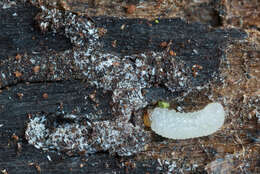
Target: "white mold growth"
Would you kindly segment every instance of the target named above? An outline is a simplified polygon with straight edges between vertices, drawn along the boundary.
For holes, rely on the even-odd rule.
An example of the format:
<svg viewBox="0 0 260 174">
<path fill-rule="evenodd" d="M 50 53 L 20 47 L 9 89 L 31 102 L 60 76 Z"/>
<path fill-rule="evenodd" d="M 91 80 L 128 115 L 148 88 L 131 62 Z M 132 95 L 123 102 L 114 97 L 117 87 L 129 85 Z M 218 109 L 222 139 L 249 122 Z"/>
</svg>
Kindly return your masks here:
<svg viewBox="0 0 260 174">
<path fill-rule="evenodd" d="M 68 152 L 68 154 L 72 153 L 83 152 L 86 154 L 91 154 L 100 151 L 108 151 L 112 154 L 116 153 L 120 156 L 129 156 L 137 153 L 144 150 L 145 145 L 148 141 L 148 134 L 144 130 L 137 126 L 133 126 L 131 123 L 116 121 L 97 121 L 91 122 L 85 121 L 82 123 L 76 121 L 77 116 L 69 114 L 64 116 L 64 118 L 69 118 L 75 122 L 73 123 L 59 123 L 54 121 L 56 126 L 52 126 L 48 123 L 46 115 L 36 115 L 34 116 L 29 121 L 25 132 L 25 136 L 28 141 L 28 143 L 34 145 L 36 148 L 44 150 L 56 150 L 62 152 Z"/>
<path fill-rule="evenodd" d="M 165 108 L 156 108 L 152 111 L 151 116 L 151 127 L 154 132 L 164 137 L 174 139 L 184 139 L 200 137 L 209 135 L 217 131 L 223 125 L 225 118 L 225 112 L 222 105 L 219 103 L 210 103 L 203 109 L 197 112 L 183 113 L 176 112 L 175 110 L 169 110 Z"/>
</svg>

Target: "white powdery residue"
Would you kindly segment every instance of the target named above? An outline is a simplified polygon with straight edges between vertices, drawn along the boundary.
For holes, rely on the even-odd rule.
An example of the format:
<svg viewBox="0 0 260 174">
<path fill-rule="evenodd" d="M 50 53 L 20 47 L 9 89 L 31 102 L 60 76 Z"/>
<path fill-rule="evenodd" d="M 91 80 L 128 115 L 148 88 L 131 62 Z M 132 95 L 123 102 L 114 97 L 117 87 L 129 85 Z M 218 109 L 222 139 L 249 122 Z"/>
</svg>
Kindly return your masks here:
<svg viewBox="0 0 260 174">
<path fill-rule="evenodd" d="M 98 36 L 93 34 L 97 33 L 95 32 L 98 32 L 94 29 L 90 29 L 89 31 L 88 29 L 88 32 L 90 35 L 94 35 L 95 39 L 96 38 L 98 38 Z"/>
<path fill-rule="evenodd" d="M 199 91 L 200 91 L 208 87 L 207 85 L 203 86 L 198 86 L 195 88 Z"/>
<path fill-rule="evenodd" d="M 180 81 L 179 80 L 179 84 L 182 88 L 184 85 L 184 83 Z"/>
<path fill-rule="evenodd" d="M 0 2 L 0 8 L 6 9 L 11 8 L 11 7 L 16 5 L 16 2 L 14 1 L 8 1 L 6 2 Z M 1 8 L 1 6 L 2 6 L 2 7 Z"/>
<path fill-rule="evenodd" d="M 140 59 L 136 59 L 135 65 L 138 67 L 140 67 L 144 64 L 143 63 Z"/>
<path fill-rule="evenodd" d="M 151 54 L 152 52 L 152 57 L 156 57 L 156 59 L 161 59 L 162 57 L 162 56 L 160 52 L 153 52 L 152 50 Z"/>
<path fill-rule="evenodd" d="M 36 60 L 32 58 L 31 57 L 30 62 L 33 64 L 37 63 L 36 62 Z"/>
<path fill-rule="evenodd" d="M 99 39 L 98 30 L 90 21 L 86 20 L 84 24 L 85 24 L 84 27 L 85 28 L 89 30 L 87 30 L 88 32 L 93 38 L 98 39 Z"/>
<path fill-rule="evenodd" d="M 213 161 L 212 161 L 205 166 L 205 171 L 206 169 L 207 173 L 234 173 L 234 171 L 236 171 L 235 173 L 252 173 L 250 172 L 251 170 L 249 169 L 252 169 L 251 163 L 249 161 L 253 159 L 243 159 L 242 162 L 241 159 L 241 158 L 245 158 L 245 156 L 241 157 L 241 152 L 237 152 L 233 154 L 228 154 L 223 157 L 219 158 L 217 158 Z M 236 161 L 240 161 L 239 163 Z M 238 169 L 236 170 L 233 169 Z"/>
<path fill-rule="evenodd" d="M 177 70 L 174 71 L 174 76 L 179 77 L 181 77 L 182 73 L 181 71 Z"/>
<path fill-rule="evenodd" d="M 84 56 L 89 57 L 87 56 L 91 56 L 91 54 L 93 51 L 93 49 L 89 48 L 84 52 Z"/>
<path fill-rule="evenodd" d="M 46 150 L 53 150 L 69 152 L 84 152 L 89 154 L 94 153 L 101 150 L 107 150 L 111 153 L 116 153 L 119 155 L 125 156 L 134 154 L 142 150 L 147 141 L 146 134 L 140 127 L 134 127 L 131 123 L 114 121 L 103 121 L 89 122 L 82 124 L 80 122 L 70 123 L 63 123 L 56 126 L 52 127 L 45 126 L 46 122 L 45 116 L 41 117 L 37 116 L 30 120 L 27 126 L 26 132 L 26 138 L 30 144 L 34 145 L 36 148 Z M 67 115 L 66 118 L 74 118 L 76 115 Z"/>
<path fill-rule="evenodd" d="M 123 80 L 119 81 L 117 85 L 118 88 L 123 89 L 133 89 L 131 88 L 135 87 L 139 85 L 139 82 L 137 82 L 137 77 L 136 75 L 131 73 L 127 73 L 126 75 L 125 73 Z"/>
<path fill-rule="evenodd" d="M 83 51 L 75 50 L 73 51 L 73 55 L 75 63 L 79 68 L 81 70 L 85 69 L 85 67 L 89 62 L 89 57 L 86 55 L 90 55 L 92 51 L 91 49 L 87 49 L 87 51 Z"/>
<path fill-rule="evenodd" d="M 256 111 L 256 116 L 258 119 L 259 124 L 260 122 L 260 112 Z"/>
<path fill-rule="evenodd" d="M 71 42 L 76 45 L 80 47 L 91 47 L 96 44 L 97 40 L 99 39 L 98 30 L 90 21 L 84 18 L 78 17 L 74 14 L 70 13 L 65 13 L 66 16 L 64 24 L 65 26 L 65 33 L 68 38 L 70 38 Z"/>
<path fill-rule="evenodd" d="M 26 138 L 28 141 L 28 143 L 34 145 L 36 148 L 45 150 L 54 149 L 60 151 L 64 151 L 62 150 L 69 151 L 87 151 L 87 153 L 93 153 L 97 151 L 89 144 L 87 136 L 89 133 L 87 127 L 89 126 L 85 126 L 77 124 L 64 124 L 60 125 L 54 129 L 52 130 L 51 130 L 45 126 L 45 122 L 46 120 L 44 116 L 42 117 L 36 117 L 32 119 L 30 119 L 30 121 L 27 126 L 26 133 L 25 131 Z M 70 118 L 74 118 L 74 115 L 71 115 Z"/>
<path fill-rule="evenodd" d="M 163 159 L 158 158 L 157 161 L 159 165 L 157 168 L 157 170 L 161 170 L 160 171 L 164 169 L 165 171 L 166 169 L 167 174 L 171 174 L 176 172 L 179 173 L 184 173 L 179 171 L 183 170 L 179 167 L 177 167 L 177 165 L 176 161 L 170 161 Z"/>
<path fill-rule="evenodd" d="M 146 54 L 142 53 L 141 52 L 140 56 L 145 59 L 147 58 Z"/>
<path fill-rule="evenodd" d="M 7 78 L 6 77 L 4 73 L 1 73 L 3 79 Z"/>
<path fill-rule="evenodd" d="M 49 22 L 41 22 L 40 25 L 41 28 L 47 28 L 49 26 Z"/>
<path fill-rule="evenodd" d="M 128 89 L 121 89 L 123 88 L 113 90 L 113 101 L 115 104 L 115 108 L 120 114 L 118 115 L 120 115 L 119 119 L 126 121 L 129 121 L 131 118 L 132 112 L 138 110 L 138 109 L 146 107 L 148 103 L 147 102 L 143 96 L 140 87 L 136 88 Z"/>
<path fill-rule="evenodd" d="M 30 121 L 25 132 L 26 137 L 28 138 L 28 142 L 38 148 L 42 148 L 44 145 L 42 143 L 46 137 L 49 133 L 48 129 L 45 126 L 44 122 L 46 121 L 45 116 L 41 117 L 37 117 L 33 119 L 30 119 Z"/>
<path fill-rule="evenodd" d="M 46 140 L 46 144 L 56 147 L 55 149 L 60 150 L 71 150 L 76 149 L 79 151 L 89 150 L 90 146 L 87 141 L 87 139 L 84 139 L 83 136 L 86 136 L 88 132 L 86 126 L 84 126 L 76 124 L 64 124 L 66 125 L 62 125 L 57 128 L 56 127 L 56 131 L 50 134 L 47 141 Z"/>
<path fill-rule="evenodd" d="M 110 153 L 116 153 L 121 156 L 127 156 L 132 155 L 144 149 L 144 144 L 145 146 L 146 142 L 145 132 L 138 127 L 134 127 L 132 124 L 124 122 L 117 122 L 119 121 L 112 122 L 108 121 L 105 121 L 101 122 L 96 122 L 94 131 L 96 135 L 98 135 L 100 141 L 100 145 L 99 146 L 104 150 L 109 150 Z"/>
<path fill-rule="evenodd" d="M 116 144 L 119 143 L 117 139 L 118 136 L 119 138 L 120 132 L 118 130 L 114 130 L 110 123 L 108 122 L 110 121 L 106 121 L 102 122 L 96 122 L 96 125 L 99 136 L 99 139 L 103 141 L 100 141 L 101 144 L 100 145 L 104 151 L 110 149 L 112 144 Z M 111 128 L 109 129 L 101 129 L 98 127 Z"/>
<path fill-rule="evenodd" d="M 130 96 L 129 97 L 129 101 L 133 106 L 134 109 L 137 110 L 141 108 L 142 108 L 146 107 L 148 103 L 147 102 L 143 96 L 141 90 L 137 90 L 139 89 L 132 91 Z"/>
<path fill-rule="evenodd" d="M 154 76 L 156 73 L 156 68 L 154 66 L 151 71 L 151 75 Z"/>
<path fill-rule="evenodd" d="M 254 106 L 256 107 L 254 111 L 255 111 L 255 115 L 258 120 L 259 124 L 260 122 L 260 108 L 259 104 Z M 259 103 L 260 101 L 259 94 L 258 96 L 255 100 L 255 103 Z"/>
<path fill-rule="evenodd" d="M 179 113 L 174 110 L 170 110 L 163 108 L 155 108 L 151 115 L 151 127 L 154 132 L 164 137 L 174 139 L 184 139 L 200 137 L 209 135 L 219 130 L 224 123 L 225 117 L 225 112 L 222 105 L 219 103 L 211 103 L 201 110 L 196 112 L 184 113 Z"/>
<path fill-rule="evenodd" d="M 107 68 L 113 65 L 114 62 L 119 61 L 117 57 L 114 57 L 109 54 L 103 54 L 102 57 L 106 59 L 105 60 L 98 62 L 100 63 L 96 66 L 96 70 L 99 71 L 105 70 Z"/>
</svg>

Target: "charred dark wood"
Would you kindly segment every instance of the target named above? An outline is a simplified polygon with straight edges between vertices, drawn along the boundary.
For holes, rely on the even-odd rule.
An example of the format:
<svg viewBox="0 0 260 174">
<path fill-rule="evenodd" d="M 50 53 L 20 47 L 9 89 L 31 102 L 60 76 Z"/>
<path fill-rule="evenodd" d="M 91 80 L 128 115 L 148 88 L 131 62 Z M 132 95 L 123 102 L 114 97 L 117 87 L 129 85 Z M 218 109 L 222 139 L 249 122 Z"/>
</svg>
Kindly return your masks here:
<svg viewBox="0 0 260 174">
<path fill-rule="evenodd" d="M 40 10 L 34 7 L 27 3 L 18 3 L 14 7 L 6 9 L 1 9 L 0 16 L 0 26 L 1 30 L 0 35 L 0 61 L 10 56 L 14 56 L 18 54 L 22 54 L 27 53 L 29 54 L 41 52 L 48 51 L 52 50 L 59 51 L 65 50 L 71 47 L 69 40 L 65 36 L 59 35 L 55 35 L 52 33 L 42 34 L 41 32 L 35 25 L 34 17 Z"/>
<path fill-rule="evenodd" d="M 63 106 L 64 111 L 70 113 L 74 111 L 83 114 L 96 113 L 95 107 L 96 101 L 92 101 L 90 97 L 86 99 L 85 97 L 95 93 L 100 101 L 98 109 L 103 111 L 99 118 L 90 118 L 99 120 L 106 119 L 113 119 L 110 106 L 112 91 L 104 91 L 88 85 L 88 83 L 82 82 L 85 78 L 81 70 L 73 68 L 74 58 L 70 57 L 60 59 L 64 50 L 72 50 L 73 45 L 65 37 L 64 30 L 56 34 L 50 32 L 42 33 L 36 26 L 34 17 L 40 10 L 26 3 L 19 3 L 12 8 L 0 11 L 0 91 L 0 134 L 0 168 L 6 168 L 9 173 L 36 173 L 38 164 L 43 173 L 64 173 L 69 172 L 73 173 L 119 172 L 143 173 L 147 172 L 154 173 L 163 171 L 156 160 L 147 161 L 137 160 L 133 157 L 127 158 L 122 158 L 111 156 L 106 152 L 85 157 L 69 157 L 45 152 L 38 150 L 27 144 L 24 138 L 24 128 L 30 112 L 43 112 L 52 113 L 56 112 L 58 107 Z M 192 78 L 190 88 L 206 84 L 212 80 L 214 76 L 218 76 L 221 61 L 225 55 L 225 48 L 232 40 L 244 38 L 245 33 L 235 29 L 229 30 L 214 29 L 202 24 L 189 24 L 179 19 L 163 19 L 158 22 L 141 19 L 124 19 L 104 17 L 94 17 L 95 25 L 101 28 L 107 28 L 107 33 L 99 40 L 103 45 L 97 48 L 105 53 L 114 54 L 118 56 L 123 56 L 154 51 L 161 52 L 167 50 L 160 44 L 164 42 L 171 43 L 167 49 L 172 50 L 178 55 L 177 59 L 185 62 L 185 68 L 191 68 L 196 64 L 204 66 L 202 72 L 197 78 Z M 172 93 L 162 85 L 165 81 L 161 80 L 159 84 L 154 83 L 152 88 L 144 89 L 145 97 L 149 103 L 154 103 L 159 100 L 169 100 L 180 95 L 185 89 Z M 38 64 L 46 64 L 46 69 L 34 72 L 35 65 L 29 62 L 35 56 L 40 57 Z M 58 64 L 57 78 L 51 76 L 52 63 Z M 160 65 L 162 69 L 169 69 L 170 65 L 166 62 L 173 59 L 169 54 L 165 59 L 165 64 Z M 133 162 L 135 167 L 122 167 L 121 162 Z M 146 63 L 153 66 L 155 59 L 150 56 Z M 14 134 L 19 137 L 18 142 L 10 137 Z M 22 150 L 17 149 L 17 143 L 22 143 Z M 53 161 L 48 161 L 47 156 L 48 154 Z M 17 53 L 21 55 L 21 60 L 17 57 Z M 45 92 L 49 97 L 42 97 Z M 112 45 L 115 40 L 118 46 Z M 24 73 L 20 77 L 19 72 Z M 50 60 L 52 56 L 56 57 Z M 27 84 L 24 82 L 32 82 Z"/>
<path fill-rule="evenodd" d="M 144 53 L 147 57 L 146 64 L 158 69 L 171 70 L 171 61 L 184 61 L 183 68 L 187 69 L 187 76 L 190 80 L 191 86 L 200 86 L 210 81 L 213 77 L 218 75 L 221 58 L 225 57 L 224 50 L 228 43 L 238 39 L 243 39 L 246 35 L 245 33 L 235 29 L 224 30 L 211 28 L 205 25 L 196 23 L 190 24 L 179 19 L 163 19 L 158 22 L 150 21 L 143 19 L 124 19 L 104 17 L 93 18 L 96 28 L 105 28 L 106 32 L 99 40 L 100 44 L 94 43 L 93 48 L 105 54 L 110 54 L 116 56 L 129 56 L 129 61 L 133 61 L 131 55 Z M 73 55 L 66 54 L 62 54 L 61 50 L 65 50 L 71 48 L 63 36 L 61 40 L 58 35 L 48 39 L 48 34 L 42 35 L 37 30 L 33 32 L 28 31 L 28 26 L 33 27 L 33 14 L 25 14 L 25 21 L 32 21 L 25 25 L 21 25 L 19 30 L 12 30 L 9 34 L 5 34 L 5 38 L 8 37 L 9 41 L 17 39 L 19 44 L 11 44 L 14 48 L 7 52 L 6 44 L 1 44 L 0 51 L 4 53 L 6 58 L 0 62 L 1 73 L 0 87 L 7 86 L 22 81 L 38 82 L 39 81 L 53 81 L 71 79 L 84 79 L 83 71 L 73 64 L 76 64 Z M 21 5 L 21 7 L 12 9 L 14 11 L 2 12 L 7 14 L 10 23 L 2 22 L 5 33 L 9 30 L 7 26 L 16 29 L 17 19 L 11 15 L 21 8 L 26 9 L 25 5 Z M 35 53 L 35 58 L 33 55 L 21 54 L 21 61 L 14 57 L 7 59 L 9 53 L 16 53 L 20 49 L 20 45 L 25 45 L 23 50 L 30 49 L 31 53 Z M 164 61 L 160 60 L 159 65 L 156 65 L 156 55 L 152 57 L 151 52 L 169 52 Z M 44 42 L 44 39 L 55 41 L 51 43 L 45 43 L 50 46 L 47 53 L 43 50 L 31 51 L 35 48 L 46 48 L 38 42 Z M 36 74 L 32 72 L 35 65 L 32 61 L 36 62 L 43 65 L 46 64 L 45 69 Z M 192 69 L 194 65 L 200 65 L 202 68 L 196 78 L 192 77 Z M 157 83 L 165 83 L 165 76 L 161 77 L 157 71 Z M 57 65 L 54 79 L 52 73 L 53 64 Z M 32 40 L 33 34 L 39 36 L 40 39 Z M 5 39 L 1 39 L 3 43 L 8 43 Z M 62 21 L 59 22 L 55 25 L 62 25 Z M 84 17 L 77 20 L 87 20 Z M 60 34 L 64 36 L 63 29 Z M 166 46 L 160 45 L 164 42 Z M 41 25 L 41 21 L 38 21 L 39 25 Z M 90 54 L 95 54 L 98 52 L 94 52 Z M 27 19 L 29 15 L 32 17 Z M 43 21 L 47 23 L 51 21 Z M 90 43 L 86 42 L 86 46 Z M 38 62 L 34 59 L 38 59 Z"/>
</svg>

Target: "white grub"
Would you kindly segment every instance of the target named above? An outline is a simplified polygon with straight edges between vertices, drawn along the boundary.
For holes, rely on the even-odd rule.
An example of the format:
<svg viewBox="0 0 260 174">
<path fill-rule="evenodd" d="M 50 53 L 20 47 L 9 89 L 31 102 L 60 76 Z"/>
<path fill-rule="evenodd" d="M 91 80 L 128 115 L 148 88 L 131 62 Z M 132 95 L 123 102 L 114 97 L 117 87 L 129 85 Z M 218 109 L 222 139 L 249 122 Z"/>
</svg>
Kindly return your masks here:
<svg viewBox="0 0 260 174">
<path fill-rule="evenodd" d="M 174 110 L 170 110 L 163 108 L 156 108 L 152 111 L 151 116 L 151 127 L 153 131 L 157 134 L 167 138 L 174 139 L 184 139 L 200 137 L 209 135 L 219 130 L 224 123 L 225 117 L 225 112 L 222 105 L 219 103 L 210 103 L 203 109 L 199 111 L 187 113 L 179 113 Z"/>
</svg>

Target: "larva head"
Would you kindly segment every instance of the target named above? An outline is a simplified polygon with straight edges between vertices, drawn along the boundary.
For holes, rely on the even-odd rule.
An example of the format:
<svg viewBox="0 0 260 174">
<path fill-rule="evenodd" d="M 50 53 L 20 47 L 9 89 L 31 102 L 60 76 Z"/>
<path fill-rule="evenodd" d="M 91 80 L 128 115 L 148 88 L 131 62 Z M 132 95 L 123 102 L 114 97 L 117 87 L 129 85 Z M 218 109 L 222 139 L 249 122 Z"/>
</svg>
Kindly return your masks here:
<svg viewBox="0 0 260 174">
<path fill-rule="evenodd" d="M 146 110 L 143 116 L 144 125 L 147 127 L 151 127 L 151 121 L 150 114 L 152 110 L 148 109 L 149 110 Z"/>
</svg>

